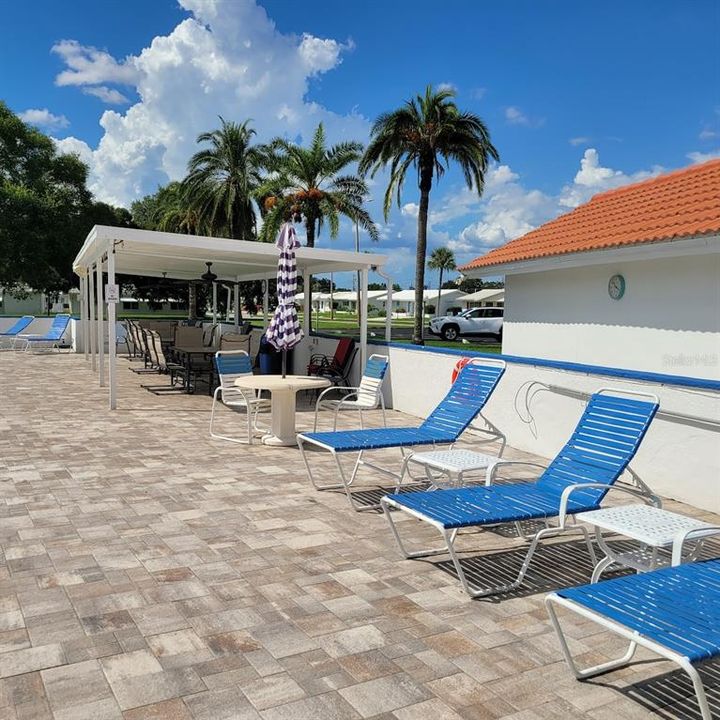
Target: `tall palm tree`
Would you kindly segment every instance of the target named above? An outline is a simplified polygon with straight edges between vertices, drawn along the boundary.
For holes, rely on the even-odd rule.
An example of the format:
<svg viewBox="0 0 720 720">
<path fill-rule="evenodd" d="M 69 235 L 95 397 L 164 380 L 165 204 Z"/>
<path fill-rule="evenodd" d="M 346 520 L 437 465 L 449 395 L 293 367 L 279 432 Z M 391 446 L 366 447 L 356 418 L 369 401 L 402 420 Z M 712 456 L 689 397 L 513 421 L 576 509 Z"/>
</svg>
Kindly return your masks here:
<svg viewBox="0 0 720 720">
<path fill-rule="evenodd" d="M 439 180 L 452 160 L 460 166 L 467 186 L 481 195 L 484 188 L 484 178 L 490 159 L 499 160 L 498 152 L 491 143 L 489 131 L 483 121 L 475 114 L 460 111 L 452 99 L 456 93 L 448 89 L 435 91 L 428 85 L 423 95 L 418 95 L 398 109 L 381 115 L 375 122 L 371 131 L 371 140 L 359 165 L 359 173 L 374 176 L 380 169 L 390 165 L 390 177 L 384 199 L 384 212 L 387 219 L 394 194 L 400 206 L 403 183 L 411 166 L 417 172 L 420 197 L 417 224 L 417 247 L 415 281 L 415 315 L 413 342 L 421 345 L 423 333 L 422 318 L 423 294 L 426 253 L 429 198 L 434 179 Z"/>
<path fill-rule="evenodd" d="M 427 264 L 429 269 L 434 270 L 439 270 L 438 292 L 436 310 L 435 308 L 436 315 L 440 315 L 441 295 L 443 275 L 444 271 L 452 271 L 456 269 L 456 261 L 453 251 L 446 247 L 439 247 L 432 251 L 430 258 Z"/>
<path fill-rule="evenodd" d="M 201 225 L 213 234 L 245 240 L 256 240 L 256 217 L 254 203 L 254 194 L 261 183 L 266 157 L 266 149 L 260 145 L 251 145 L 256 131 L 249 126 L 249 120 L 242 123 L 227 122 L 220 116 L 221 128 L 200 134 L 197 139 L 197 143 L 207 143 L 211 145 L 194 154 L 188 164 L 188 174 L 182 184 L 190 206 L 197 214 Z"/>
<path fill-rule="evenodd" d="M 363 205 L 369 194 L 366 182 L 354 174 L 339 174 L 362 156 L 362 144 L 355 142 L 343 142 L 328 148 L 322 122 L 315 131 L 310 146 L 306 148 L 279 138 L 271 142 L 269 166 L 272 175 L 257 191 L 265 213 L 260 238 L 265 241 L 273 241 L 283 221 L 292 220 L 305 223 L 307 247 L 314 247 L 316 238 L 325 222 L 329 225 L 331 238 L 338 236 L 341 215 L 345 216 L 367 231 L 373 240 L 379 240 L 378 230 Z"/>
</svg>

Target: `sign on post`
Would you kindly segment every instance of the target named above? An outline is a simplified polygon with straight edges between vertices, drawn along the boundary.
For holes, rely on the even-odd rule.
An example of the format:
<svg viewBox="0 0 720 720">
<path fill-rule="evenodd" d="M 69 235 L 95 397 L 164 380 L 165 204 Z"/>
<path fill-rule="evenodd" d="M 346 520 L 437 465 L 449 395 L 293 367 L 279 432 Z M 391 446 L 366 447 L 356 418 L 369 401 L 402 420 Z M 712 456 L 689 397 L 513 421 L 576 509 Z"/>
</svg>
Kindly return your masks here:
<svg viewBox="0 0 720 720">
<path fill-rule="evenodd" d="M 120 289 L 118 284 L 105 284 L 105 301 L 109 304 L 117 304 L 120 300 Z"/>
</svg>

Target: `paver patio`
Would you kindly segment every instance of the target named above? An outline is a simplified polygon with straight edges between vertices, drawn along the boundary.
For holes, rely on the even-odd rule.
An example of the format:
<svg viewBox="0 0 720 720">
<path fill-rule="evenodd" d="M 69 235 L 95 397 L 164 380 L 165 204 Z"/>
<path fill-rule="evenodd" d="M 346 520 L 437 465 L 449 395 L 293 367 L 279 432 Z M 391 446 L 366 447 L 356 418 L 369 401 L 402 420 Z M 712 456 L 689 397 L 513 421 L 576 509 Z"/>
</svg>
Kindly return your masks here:
<svg viewBox="0 0 720 720">
<path fill-rule="evenodd" d="M 559 717 L 600 720 L 696 716 L 688 683 L 665 662 L 644 663 L 588 683 L 576 683 L 565 666 L 541 599 L 558 585 L 587 582 L 591 568 L 586 552 L 576 541 L 548 545 L 540 554 L 523 590 L 495 600 L 469 601 L 441 558 L 429 562 L 402 561 L 382 516 L 352 513 L 343 494 L 313 491 L 305 476 L 297 449 L 238 445 L 208 438 L 210 399 L 205 395 L 155 396 L 139 388 L 148 378 L 129 372 L 127 360 L 119 360 L 120 410 L 109 413 L 106 396 L 81 355 L 31 356 L 0 352 L 0 638 L 0 719 L 112 720 L 220 719 L 308 720 L 370 718 L 389 720 L 533 720 Z M 482 532 L 467 535 L 476 572 L 502 573 L 525 553 L 521 542 L 505 533 Z M 574 650 L 589 665 L 618 653 L 621 642 L 576 617 L 566 618 Z M 705 668 L 711 702 L 720 708 L 720 665 Z M 718 518 L 669 501 L 666 507 L 718 522 Z M 393 411 L 389 421 L 398 425 L 416 421 Z M 312 415 L 299 413 L 299 428 L 309 429 Z M 418 525 L 413 532 L 420 541 L 427 531 Z M 345 427 L 356 419 L 346 414 Z"/>
</svg>

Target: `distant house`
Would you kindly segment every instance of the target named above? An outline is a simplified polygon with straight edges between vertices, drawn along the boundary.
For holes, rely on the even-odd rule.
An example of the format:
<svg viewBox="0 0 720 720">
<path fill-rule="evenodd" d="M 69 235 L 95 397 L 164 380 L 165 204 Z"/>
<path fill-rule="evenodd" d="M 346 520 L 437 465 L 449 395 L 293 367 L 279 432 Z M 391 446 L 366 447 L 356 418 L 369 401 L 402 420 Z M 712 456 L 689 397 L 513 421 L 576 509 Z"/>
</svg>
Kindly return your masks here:
<svg viewBox="0 0 720 720">
<path fill-rule="evenodd" d="M 476 259 L 459 269 L 468 277 L 505 276 L 505 302 L 503 351 L 509 354 L 711 379 L 720 379 L 720 159 L 698 165 L 596 195 L 588 203 Z"/>
<path fill-rule="evenodd" d="M 480 290 L 476 292 L 468 294 L 461 298 L 460 303 L 464 309 L 468 309 L 478 307 L 502 307 L 504 304 L 504 298 L 505 292 L 503 288 L 489 288 Z"/>
<path fill-rule="evenodd" d="M 466 293 L 453 289 L 445 289 L 441 290 L 440 308 L 436 308 L 438 297 L 438 290 L 426 289 L 423 294 L 425 307 L 430 306 L 434 307 L 433 315 L 446 315 L 451 308 L 461 308 L 461 298 L 465 297 Z M 392 313 L 415 317 L 415 289 L 392 292 Z M 378 299 L 383 311 L 387 309 L 387 294 L 383 293 Z"/>
<path fill-rule="evenodd" d="M 29 293 L 27 297 L 23 298 L 16 297 L 6 290 L 0 287 L 0 316 L 18 317 L 24 315 L 33 315 L 37 316 L 50 315 L 56 313 L 65 313 L 78 314 L 80 310 L 79 290 L 71 289 L 69 293 L 62 293 L 55 297 L 33 292 Z"/>
</svg>

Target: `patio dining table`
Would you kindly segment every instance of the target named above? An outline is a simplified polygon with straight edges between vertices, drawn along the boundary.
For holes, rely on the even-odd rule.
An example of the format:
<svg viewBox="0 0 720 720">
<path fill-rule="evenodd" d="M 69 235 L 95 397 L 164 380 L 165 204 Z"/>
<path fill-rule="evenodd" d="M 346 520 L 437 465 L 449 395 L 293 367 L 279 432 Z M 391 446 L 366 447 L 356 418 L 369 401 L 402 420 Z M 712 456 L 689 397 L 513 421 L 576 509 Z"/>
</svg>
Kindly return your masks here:
<svg viewBox="0 0 720 720">
<path fill-rule="evenodd" d="M 263 444 L 275 446 L 292 446 L 297 444 L 295 424 L 296 406 L 296 392 L 303 390 L 319 390 L 330 386 L 331 382 L 325 378 L 305 376 L 289 375 L 285 377 L 278 375 L 248 375 L 235 379 L 235 385 L 244 390 L 266 390 L 271 392 L 271 431 L 262 438 Z"/>
<path fill-rule="evenodd" d="M 200 357 L 204 359 L 216 352 L 216 348 L 199 345 L 194 346 L 174 346 L 170 349 L 178 355 L 181 363 L 185 368 L 184 386 L 187 393 L 191 393 L 193 390 L 190 380 L 192 371 L 192 364 L 193 358 Z"/>
</svg>

